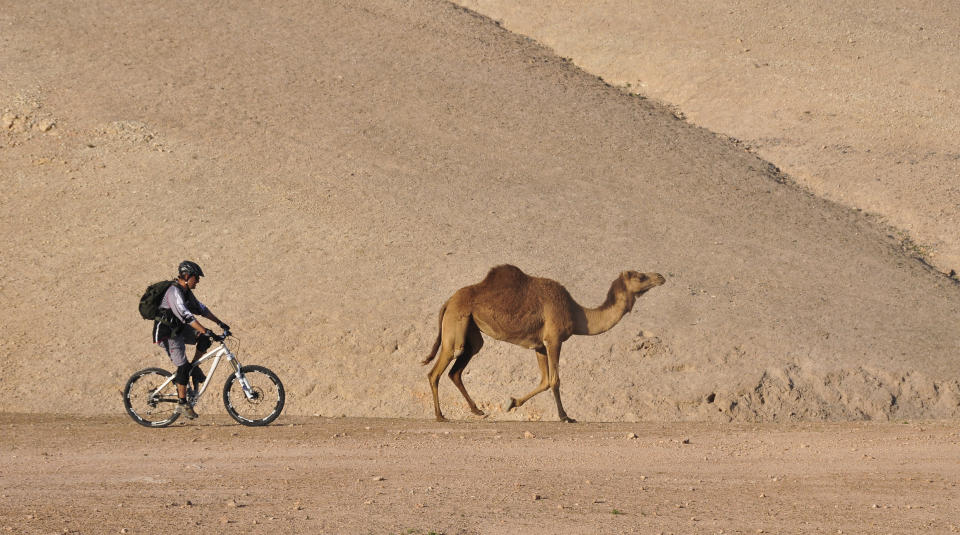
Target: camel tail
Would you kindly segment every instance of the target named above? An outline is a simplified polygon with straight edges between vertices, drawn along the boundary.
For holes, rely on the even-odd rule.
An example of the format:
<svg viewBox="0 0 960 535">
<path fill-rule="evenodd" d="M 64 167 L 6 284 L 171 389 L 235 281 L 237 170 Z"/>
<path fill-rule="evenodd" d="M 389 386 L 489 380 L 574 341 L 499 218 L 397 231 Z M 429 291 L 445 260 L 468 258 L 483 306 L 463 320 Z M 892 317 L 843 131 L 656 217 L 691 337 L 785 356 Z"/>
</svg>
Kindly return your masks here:
<svg viewBox="0 0 960 535">
<path fill-rule="evenodd" d="M 425 365 L 432 361 L 435 357 L 438 351 L 441 344 L 442 328 L 443 317 L 445 313 L 447 307 L 447 303 L 444 303 L 440 310 L 439 315 L 439 320 L 438 333 L 434 344 L 430 353 L 427 358 L 422 361 L 421 364 Z"/>
</svg>

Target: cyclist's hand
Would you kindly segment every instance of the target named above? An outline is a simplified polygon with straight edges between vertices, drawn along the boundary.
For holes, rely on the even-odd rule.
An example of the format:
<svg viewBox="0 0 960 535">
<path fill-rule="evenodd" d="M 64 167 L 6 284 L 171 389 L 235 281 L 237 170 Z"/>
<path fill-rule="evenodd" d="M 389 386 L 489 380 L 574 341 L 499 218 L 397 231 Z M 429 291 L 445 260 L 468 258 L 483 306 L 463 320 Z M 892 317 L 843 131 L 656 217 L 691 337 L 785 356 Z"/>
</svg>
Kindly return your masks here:
<svg viewBox="0 0 960 535">
<path fill-rule="evenodd" d="M 217 334 L 210 330 L 209 330 L 204 334 L 207 336 L 212 340 L 216 342 L 220 342 L 224 340 L 224 336 L 220 335 Z"/>
<path fill-rule="evenodd" d="M 230 327 L 225 322 L 220 321 L 219 320 L 218 325 L 223 331 L 230 331 Z"/>
</svg>

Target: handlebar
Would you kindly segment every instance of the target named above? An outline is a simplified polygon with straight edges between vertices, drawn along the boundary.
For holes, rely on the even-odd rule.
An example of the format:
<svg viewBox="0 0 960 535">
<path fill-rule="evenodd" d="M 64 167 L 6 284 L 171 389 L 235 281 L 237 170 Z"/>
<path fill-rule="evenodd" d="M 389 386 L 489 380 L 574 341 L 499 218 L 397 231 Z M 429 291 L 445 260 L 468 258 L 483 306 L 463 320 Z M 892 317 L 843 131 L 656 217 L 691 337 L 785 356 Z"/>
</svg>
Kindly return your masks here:
<svg viewBox="0 0 960 535">
<path fill-rule="evenodd" d="M 225 330 L 220 334 L 215 333 L 212 329 L 208 329 L 208 333 L 204 333 L 204 336 L 209 336 L 213 341 L 222 342 L 228 337 L 232 336 L 231 330 Z"/>
</svg>

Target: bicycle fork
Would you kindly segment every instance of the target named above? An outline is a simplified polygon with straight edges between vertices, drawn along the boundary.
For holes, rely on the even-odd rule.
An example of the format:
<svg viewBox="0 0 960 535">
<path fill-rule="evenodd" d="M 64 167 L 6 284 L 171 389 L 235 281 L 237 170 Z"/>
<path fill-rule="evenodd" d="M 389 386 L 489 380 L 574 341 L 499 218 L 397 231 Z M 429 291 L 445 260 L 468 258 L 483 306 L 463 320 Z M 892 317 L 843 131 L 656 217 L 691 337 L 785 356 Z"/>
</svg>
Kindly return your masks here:
<svg viewBox="0 0 960 535">
<path fill-rule="evenodd" d="M 244 393 L 248 400 L 252 400 L 256 398 L 256 393 L 254 392 L 245 376 L 241 370 L 241 365 L 238 359 L 228 349 L 226 355 L 228 361 L 233 365 L 235 371 L 234 373 Z"/>
</svg>

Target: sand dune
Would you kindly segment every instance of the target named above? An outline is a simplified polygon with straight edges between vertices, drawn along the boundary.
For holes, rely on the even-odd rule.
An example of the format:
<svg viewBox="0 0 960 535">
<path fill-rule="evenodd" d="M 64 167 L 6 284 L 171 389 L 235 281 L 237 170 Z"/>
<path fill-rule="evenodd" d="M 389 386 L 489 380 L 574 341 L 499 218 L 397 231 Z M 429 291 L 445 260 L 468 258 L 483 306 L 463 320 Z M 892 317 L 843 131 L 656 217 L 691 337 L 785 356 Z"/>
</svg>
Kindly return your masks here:
<svg viewBox="0 0 960 535">
<path fill-rule="evenodd" d="M 955 137 L 960 128 L 960 58 L 955 52 L 960 31 L 960 5 L 948 2 L 922 2 L 905 5 L 894 1 L 838 3 L 820 1 L 797 4 L 764 2 L 643 2 L 620 0 L 584 3 L 561 0 L 522 3 L 499 0 L 462 0 L 457 2 L 502 22 L 507 29 L 530 36 L 614 85 L 663 101 L 696 124 L 736 138 L 817 195 L 874 214 L 899 229 L 899 235 L 916 243 L 916 249 L 943 272 L 960 271 L 960 238 L 955 230 L 960 222 L 960 158 Z"/>
<path fill-rule="evenodd" d="M 479 281 L 491 266 L 507 262 L 561 282 L 586 307 L 600 304 L 611 281 L 624 269 L 663 272 L 668 283 L 643 297 L 618 327 L 599 337 L 570 340 L 561 356 L 565 409 L 579 420 L 748 420 L 955 417 L 960 397 L 958 284 L 905 251 L 897 230 L 878 218 L 813 194 L 736 141 L 677 118 L 673 109 L 608 85 L 542 45 L 506 30 L 485 17 L 444 2 L 282 2 L 268 6 L 147 5 L 102 1 L 76 6 L 11 4 L 0 15 L 3 39 L 0 53 L 1 296 L 1 412 L 120 412 L 119 388 L 134 369 L 168 362 L 149 342 L 149 325 L 136 315 L 135 303 L 147 284 L 171 275 L 178 261 L 191 257 L 208 273 L 196 293 L 239 333 L 241 360 L 274 368 L 288 384 L 288 413 L 429 418 L 432 413 L 422 360 L 434 339 L 438 307 L 458 287 Z M 554 419 L 553 401 L 544 393 L 513 414 L 499 411 L 505 397 L 529 391 L 538 381 L 533 352 L 490 342 L 464 375 L 468 390 L 493 419 Z M 448 418 L 468 418 L 457 390 L 444 378 L 441 397 Z M 222 411 L 209 398 L 199 411 Z"/>
</svg>

